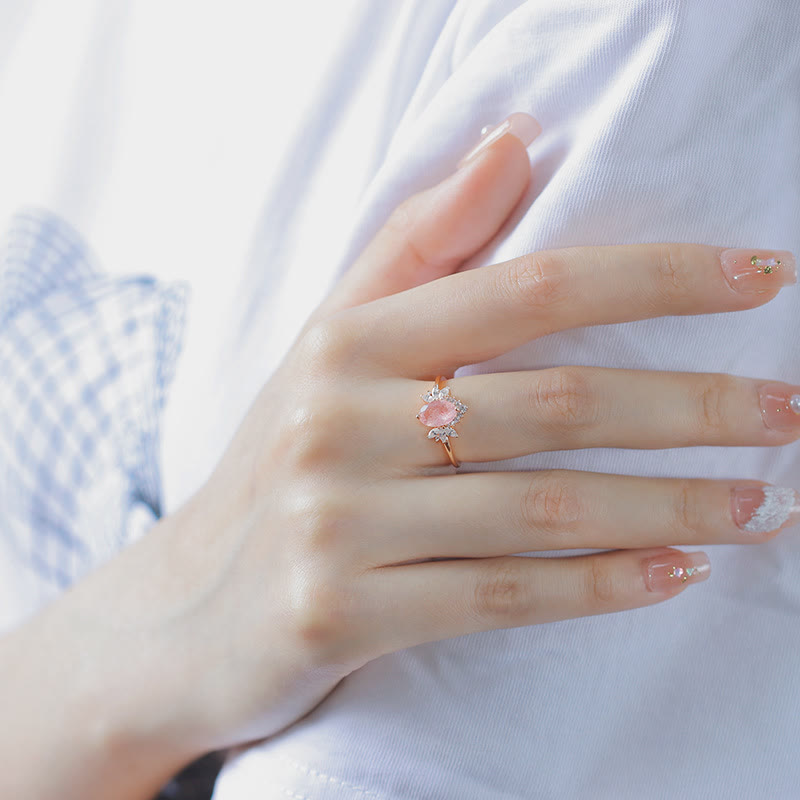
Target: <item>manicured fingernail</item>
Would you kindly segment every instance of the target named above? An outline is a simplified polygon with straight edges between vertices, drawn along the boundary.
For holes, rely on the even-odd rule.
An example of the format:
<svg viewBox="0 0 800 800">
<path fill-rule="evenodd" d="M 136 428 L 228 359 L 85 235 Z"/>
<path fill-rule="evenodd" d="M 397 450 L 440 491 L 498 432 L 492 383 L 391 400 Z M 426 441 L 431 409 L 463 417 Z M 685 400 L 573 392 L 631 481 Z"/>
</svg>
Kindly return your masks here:
<svg viewBox="0 0 800 800">
<path fill-rule="evenodd" d="M 800 520 L 800 494 L 791 488 L 768 485 L 763 487 L 736 487 L 731 492 L 731 514 L 737 526 L 744 531 L 755 533 L 775 531 L 789 521 L 794 524 Z"/>
<path fill-rule="evenodd" d="M 700 551 L 692 553 L 670 553 L 645 560 L 644 565 L 645 582 L 648 590 L 654 592 L 669 592 L 682 585 L 695 583 L 706 580 L 710 573 L 710 563 L 706 554 Z"/>
<path fill-rule="evenodd" d="M 761 293 L 771 291 L 782 286 L 797 283 L 796 259 L 790 251 L 778 251 L 743 249 L 727 249 L 720 254 L 723 271 L 728 282 L 734 290 L 749 293 Z"/>
<path fill-rule="evenodd" d="M 763 384 L 759 389 L 759 394 L 762 418 L 765 425 L 770 428 L 782 431 L 800 431 L 800 387 L 795 387 L 776 382 Z"/>
<path fill-rule="evenodd" d="M 456 167 L 459 169 L 472 160 L 479 154 L 508 132 L 520 139 L 526 147 L 541 133 L 542 128 L 536 119 L 524 112 L 515 112 L 495 127 L 485 127 L 481 132 L 482 137 L 478 144 L 463 157 Z"/>
</svg>

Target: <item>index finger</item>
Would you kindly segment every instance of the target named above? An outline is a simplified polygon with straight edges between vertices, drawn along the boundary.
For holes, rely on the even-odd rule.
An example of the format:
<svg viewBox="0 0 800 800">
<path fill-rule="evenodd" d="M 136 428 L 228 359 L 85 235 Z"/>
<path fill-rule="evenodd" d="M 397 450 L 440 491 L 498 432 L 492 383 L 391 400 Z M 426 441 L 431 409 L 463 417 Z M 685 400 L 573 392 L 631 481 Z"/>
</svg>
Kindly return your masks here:
<svg viewBox="0 0 800 800">
<path fill-rule="evenodd" d="M 535 338 L 566 329 L 673 315 L 688 315 L 743 310 L 766 304 L 785 285 L 797 282 L 795 257 L 788 251 L 724 248 L 685 242 L 610 246 L 585 246 L 534 252 L 506 262 L 454 274 L 348 310 L 342 320 L 350 353 L 380 369 L 385 366 L 388 374 L 415 377 L 454 372 L 459 366 L 491 359 Z"/>
</svg>

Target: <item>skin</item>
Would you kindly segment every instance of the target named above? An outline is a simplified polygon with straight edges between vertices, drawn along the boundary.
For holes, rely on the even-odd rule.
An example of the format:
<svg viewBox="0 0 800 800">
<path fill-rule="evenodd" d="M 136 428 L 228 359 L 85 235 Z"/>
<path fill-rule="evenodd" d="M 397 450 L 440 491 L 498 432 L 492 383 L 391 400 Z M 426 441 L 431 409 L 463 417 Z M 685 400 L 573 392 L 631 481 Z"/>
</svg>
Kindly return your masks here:
<svg viewBox="0 0 800 800">
<path fill-rule="evenodd" d="M 508 133 L 442 183 L 411 197 L 399 207 L 313 315 L 248 412 L 210 479 L 179 509 L 0 642 L 0 708 L 13 723 L 0 732 L 2 797 L 145 800 L 187 763 L 209 750 L 241 746 L 277 733 L 311 711 L 350 671 L 387 652 L 464 634 L 620 611 L 665 601 L 684 590 L 679 582 L 666 594 L 646 591 L 642 561 L 678 545 L 762 542 L 778 534 L 743 534 L 731 520 L 727 497 L 732 486 L 763 486 L 763 482 L 647 478 L 565 470 L 454 474 L 439 443 L 429 441 L 415 416 L 435 375 L 490 358 L 544 334 L 573 327 L 676 314 L 731 312 L 767 304 L 780 290 L 767 282 L 763 294 L 739 294 L 722 278 L 717 247 L 689 244 L 580 247 L 535 253 L 477 270 L 458 269 L 498 231 L 529 185 L 529 161 L 523 143 Z M 470 405 L 453 444 L 461 461 L 489 461 L 541 450 L 591 447 L 776 446 L 793 442 L 798 434 L 766 429 L 758 407 L 758 380 L 721 374 L 647 372 L 567 366 L 548 370 L 469 376 L 449 381 L 454 395 Z M 608 553 L 544 559 L 514 556 L 530 550 L 608 548 Z"/>
</svg>

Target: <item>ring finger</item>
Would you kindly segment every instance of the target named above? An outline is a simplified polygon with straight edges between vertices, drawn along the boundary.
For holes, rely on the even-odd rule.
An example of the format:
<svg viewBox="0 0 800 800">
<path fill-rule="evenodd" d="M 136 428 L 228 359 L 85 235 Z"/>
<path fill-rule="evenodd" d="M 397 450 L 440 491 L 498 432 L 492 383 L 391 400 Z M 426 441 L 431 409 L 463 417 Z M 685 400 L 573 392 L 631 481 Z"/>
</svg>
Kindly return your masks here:
<svg viewBox="0 0 800 800">
<path fill-rule="evenodd" d="M 734 376 L 730 374 L 632 370 L 596 367 L 570 366 L 527 371 L 462 376 L 448 382 L 451 397 L 468 407 L 453 428 L 459 434 L 450 441 L 459 461 L 478 462 L 506 459 L 543 451 L 604 447 L 651 449 L 692 446 L 766 446 L 787 444 L 800 436 L 800 387 L 785 383 Z M 442 443 L 427 437 L 428 428 L 415 416 L 425 404 L 424 396 L 434 383 L 385 378 L 371 392 L 370 407 L 377 410 L 380 449 L 391 453 L 391 461 L 416 468 L 448 464 Z"/>
</svg>

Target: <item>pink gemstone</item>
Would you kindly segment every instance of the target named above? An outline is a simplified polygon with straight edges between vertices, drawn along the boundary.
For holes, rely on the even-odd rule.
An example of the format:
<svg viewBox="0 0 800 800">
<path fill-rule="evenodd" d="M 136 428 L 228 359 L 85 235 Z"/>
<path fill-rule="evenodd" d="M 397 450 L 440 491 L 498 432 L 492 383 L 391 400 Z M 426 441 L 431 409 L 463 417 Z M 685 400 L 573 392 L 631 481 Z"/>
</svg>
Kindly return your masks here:
<svg viewBox="0 0 800 800">
<path fill-rule="evenodd" d="M 437 427 L 445 425 L 451 422 L 457 415 L 458 411 L 454 404 L 443 400 L 435 400 L 422 407 L 419 413 L 419 418 L 422 423 L 429 427 Z"/>
</svg>

